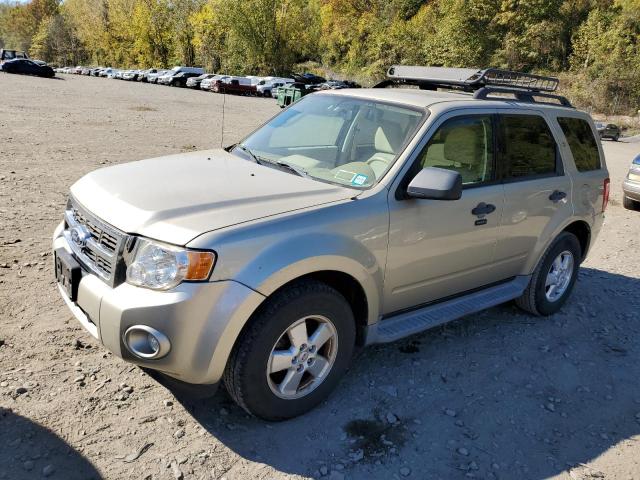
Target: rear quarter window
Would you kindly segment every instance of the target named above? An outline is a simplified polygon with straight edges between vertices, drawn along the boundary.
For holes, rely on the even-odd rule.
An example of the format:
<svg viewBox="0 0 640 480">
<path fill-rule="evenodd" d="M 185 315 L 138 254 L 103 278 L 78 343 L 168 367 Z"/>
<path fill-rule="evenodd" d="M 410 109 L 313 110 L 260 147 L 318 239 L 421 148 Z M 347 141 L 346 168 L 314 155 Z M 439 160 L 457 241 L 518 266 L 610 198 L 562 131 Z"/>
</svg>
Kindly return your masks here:
<svg viewBox="0 0 640 480">
<path fill-rule="evenodd" d="M 576 167 L 579 172 L 583 172 L 597 170 L 601 168 L 601 161 L 597 143 L 590 125 L 587 121 L 578 118 L 564 117 L 558 117 L 558 122 L 566 138 L 573 156 Z"/>
</svg>

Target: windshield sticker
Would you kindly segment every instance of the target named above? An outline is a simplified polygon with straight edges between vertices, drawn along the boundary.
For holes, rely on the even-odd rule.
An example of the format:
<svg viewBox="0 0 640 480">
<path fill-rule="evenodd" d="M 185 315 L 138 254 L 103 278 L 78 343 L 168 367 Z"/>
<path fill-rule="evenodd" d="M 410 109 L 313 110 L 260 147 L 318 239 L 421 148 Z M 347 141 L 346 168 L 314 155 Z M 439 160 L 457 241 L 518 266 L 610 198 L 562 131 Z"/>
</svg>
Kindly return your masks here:
<svg viewBox="0 0 640 480">
<path fill-rule="evenodd" d="M 360 174 L 354 177 L 351 183 L 355 185 L 360 186 L 364 185 L 367 181 L 368 177 L 366 175 Z"/>
<path fill-rule="evenodd" d="M 340 169 L 334 174 L 334 178 L 342 180 L 347 182 L 352 183 L 354 180 L 358 175 L 357 173 L 348 171 Z"/>
</svg>

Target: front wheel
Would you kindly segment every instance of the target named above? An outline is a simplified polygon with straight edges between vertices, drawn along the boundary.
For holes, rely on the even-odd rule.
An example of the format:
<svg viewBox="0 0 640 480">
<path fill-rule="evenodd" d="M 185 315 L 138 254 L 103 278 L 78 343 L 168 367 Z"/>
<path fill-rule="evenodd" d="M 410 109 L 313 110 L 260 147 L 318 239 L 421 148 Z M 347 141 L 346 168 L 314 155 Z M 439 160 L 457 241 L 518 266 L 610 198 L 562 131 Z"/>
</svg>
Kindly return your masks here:
<svg viewBox="0 0 640 480">
<path fill-rule="evenodd" d="M 283 420 L 300 415 L 310 410 L 325 399 L 335 387 L 348 368 L 355 344 L 355 321 L 349 304 L 341 294 L 326 284 L 308 279 L 284 289 L 269 299 L 239 338 L 228 361 L 224 376 L 224 383 L 231 397 L 249 413 L 267 420 Z"/>
<path fill-rule="evenodd" d="M 582 249 L 576 236 L 568 232 L 562 232 L 547 250 L 537 266 L 527 287 L 521 297 L 516 299 L 516 304 L 524 310 L 535 315 L 549 316 L 555 313 L 563 306 L 570 294 L 575 283 L 582 255 Z"/>
</svg>

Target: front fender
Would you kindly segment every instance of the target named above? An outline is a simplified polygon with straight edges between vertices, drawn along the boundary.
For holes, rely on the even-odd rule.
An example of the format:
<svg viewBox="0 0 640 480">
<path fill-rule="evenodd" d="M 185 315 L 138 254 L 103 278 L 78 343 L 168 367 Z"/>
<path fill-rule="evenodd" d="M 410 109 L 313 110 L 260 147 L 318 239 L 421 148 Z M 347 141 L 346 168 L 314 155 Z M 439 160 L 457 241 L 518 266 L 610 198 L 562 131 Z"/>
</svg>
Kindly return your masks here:
<svg viewBox="0 0 640 480">
<path fill-rule="evenodd" d="M 323 205 L 301 211 L 268 218 L 201 235 L 190 243 L 189 247 L 214 249 L 218 256 L 210 281 L 233 280 L 239 282 L 264 295 L 268 296 L 288 282 L 309 274 L 328 271 L 336 271 L 348 275 L 358 282 L 365 294 L 368 310 L 367 322 L 371 324 L 378 320 L 382 306 L 382 289 L 388 244 L 388 209 L 386 196 L 379 195 L 356 201 L 351 200 Z"/>
<path fill-rule="evenodd" d="M 303 276 L 322 271 L 336 271 L 350 275 L 360 284 L 365 293 L 368 307 L 368 324 L 375 323 L 379 317 L 381 292 L 379 287 L 383 282 L 383 271 L 377 260 L 376 256 L 363 245 L 352 238 L 344 236 L 314 234 L 295 236 L 263 250 L 236 274 L 235 279 L 264 295 L 268 296 L 287 283 Z"/>
</svg>

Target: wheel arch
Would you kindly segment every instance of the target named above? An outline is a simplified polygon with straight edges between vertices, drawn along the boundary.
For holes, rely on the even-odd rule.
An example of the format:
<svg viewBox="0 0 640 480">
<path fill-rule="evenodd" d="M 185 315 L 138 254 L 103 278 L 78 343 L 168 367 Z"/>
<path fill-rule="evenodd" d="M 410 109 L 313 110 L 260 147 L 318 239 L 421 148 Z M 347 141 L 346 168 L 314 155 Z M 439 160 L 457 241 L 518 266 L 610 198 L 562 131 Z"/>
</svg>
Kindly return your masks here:
<svg viewBox="0 0 640 480">
<path fill-rule="evenodd" d="M 220 379 L 232 352 L 243 333 L 251 325 L 253 320 L 265 307 L 269 299 L 278 292 L 306 279 L 313 279 L 329 285 L 343 295 L 351 307 L 356 323 L 356 346 L 365 346 L 368 321 L 371 316 L 371 300 L 367 295 L 365 288 L 356 277 L 341 270 L 328 270 L 319 270 L 308 272 L 290 279 L 272 290 L 267 296 L 260 292 L 261 301 L 256 302 L 254 298 L 250 313 L 240 324 L 236 322 L 235 326 L 229 325 L 225 330 L 225 335 L 228 340 L 222 343 L 213 354 L 209 369 L 209 377 L 215 379 L 216 383 Z M 379 310 L 376 306 L 375 316 Z"/>
<path fill-rule="evenodd" d="M 366 292 L 362 285 L 354 276 L 339 270 L 319 270 L 302 275 L 287 282 L 271 293 L 267 299 L 277 293 L 299 282 L 309 279 L 318 281 L 328 285 L 340 293 L 346 300 L 349 304 L 353 313 L 356 324 L 357 337 L 356 341 L 359 346 L 364 345 L 364 337 L 368 323 L 370 309 Z M 261 309 L 257 308 L 254 315 Z"/>
<path fill-rule="evenodd" d="M 580 244 L 581 250 L 581 257 L 580 262 L 584 261 L 586 257 L 590 247 L 591 237 L 591 228 L 587 222 L 583 220 L 575 220 L 563 228 L 562 232 L 567 232 L 571 233 L 576 236 Z"/>
<path fill-rule="evenodd" d="M 545 234 L 540 236 L 535 248 L 530 255 L 525 268 L 521 274 L 531 274 L 539 263 L 545 253 L 561 233 L 566 232 L 571 233 L 577 237 L 580 244 L 582 256 L 580 263 L 586 258 L 591 240 L 591 227 L 588 222 L 580 218 L 573 217 L 555 228 L 551 234 Z"/>
</svg>

